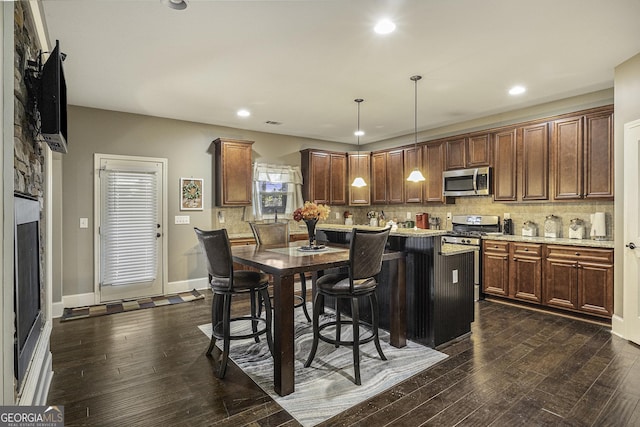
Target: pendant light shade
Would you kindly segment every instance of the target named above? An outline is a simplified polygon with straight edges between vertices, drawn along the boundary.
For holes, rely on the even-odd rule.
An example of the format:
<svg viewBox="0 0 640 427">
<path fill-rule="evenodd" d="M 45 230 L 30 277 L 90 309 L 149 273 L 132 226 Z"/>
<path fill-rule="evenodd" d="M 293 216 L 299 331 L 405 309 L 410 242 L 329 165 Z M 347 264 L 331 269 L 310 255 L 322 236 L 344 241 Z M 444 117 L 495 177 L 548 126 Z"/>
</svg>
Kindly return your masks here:
<svg viewBox="0 0 640 427">
<path fill-rule="evenodd" d="M 354 187 L 363 187 L 367 185 L 364 179 L 360 175 L 359 165 L 360 163 L 359 151 L 360 143 L 360 136 L 364 134 L 360 128 L 360 105 L 363 100 L 359 98 L 354 100 L 357 104 L 357 129 L 355 133 L 357 137 L 358 152 L 357 161 L 357 171 L 356 177 L 351 185 Z"/>
<path fill-rule="evenodd" d="M 422 77 L 419 75 L 415 75 L 409 78 L 414 82 L 414 144 L 417 161 L 418 160 L 417 139 L 417 83 Z M 425 178 L 417 166 L 410 174 L 406 181 L 417 182 L 425 181 Z"/>
</svg>

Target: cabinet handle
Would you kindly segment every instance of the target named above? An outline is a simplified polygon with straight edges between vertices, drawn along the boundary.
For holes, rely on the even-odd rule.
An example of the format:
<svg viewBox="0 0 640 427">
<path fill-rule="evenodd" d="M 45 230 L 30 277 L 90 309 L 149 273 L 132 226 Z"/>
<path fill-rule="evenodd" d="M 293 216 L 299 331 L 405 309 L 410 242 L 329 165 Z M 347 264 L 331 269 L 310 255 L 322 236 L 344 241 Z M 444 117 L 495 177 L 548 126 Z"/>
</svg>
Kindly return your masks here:
<svg viewBox="0 0 640 427">
<path fill-rule="evenodd" d="M 528 248 L 524 248 L 524 251 L 528 251 L 530 249 Z"/>
<path fill-rule="evenodd" d="M 513 261 L 517 261 L 517 258 L 515 257 L 514 256 Z"/>
<path fill-rule="evenodd" d="M 576 251 L 575 256 L 580 256 L 580 254 L 581 253 L 577 252 Z"/>
</svg>

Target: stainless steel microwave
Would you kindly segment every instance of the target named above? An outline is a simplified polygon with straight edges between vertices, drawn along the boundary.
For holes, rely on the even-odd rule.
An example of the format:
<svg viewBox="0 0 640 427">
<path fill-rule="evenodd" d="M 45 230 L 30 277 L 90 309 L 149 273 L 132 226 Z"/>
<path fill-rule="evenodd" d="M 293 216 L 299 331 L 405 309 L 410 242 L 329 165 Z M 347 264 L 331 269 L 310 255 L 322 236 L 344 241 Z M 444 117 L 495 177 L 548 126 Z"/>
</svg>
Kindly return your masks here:
<svg viewBox="0 0 640 427">
<path fill-rule="evenodd" d="M 447 171 L 443 172 L 443 192 L 444 196 L 466 196 L 491 195 L 491 167 L 482 167 L 480 168 L 463 169 Z"/>
</svg>

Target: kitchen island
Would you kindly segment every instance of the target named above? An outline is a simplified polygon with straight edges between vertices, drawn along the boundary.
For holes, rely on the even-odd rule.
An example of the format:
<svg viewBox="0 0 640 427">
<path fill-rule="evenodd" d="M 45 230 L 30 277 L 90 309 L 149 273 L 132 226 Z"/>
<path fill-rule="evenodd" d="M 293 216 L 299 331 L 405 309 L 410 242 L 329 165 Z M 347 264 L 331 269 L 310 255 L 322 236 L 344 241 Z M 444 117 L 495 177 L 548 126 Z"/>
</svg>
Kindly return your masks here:
<svg viewBox="0 0 640 427">
<path fill-rule="evenodd" d="M 473 277 L 474 273 L 473 254 L 476 249 L 470 246 L 452 245 L 442 246 L 440 236 L 447 234 L 447 230 L 413 229 L 400 228 L 391 232 L 389 238 L 389 249 L 404 252 L 406 256 L 406 287 L 405 310 L 407 329 L 407 338 L 427 346 L 435 348 L 470 333 L 470 326 L 474 319 L 474 310 Z M 394 276 L 393 263 L 388 266 L 384 266 L 379 278 L 378 296 L 380 308 L 380 327 L 388 330 L 390 322 L 390 285 Z M 345 244 L 349 243 L 351 230 L 356 229 L 381 229 L 367 225 L 353 226 L 330 224 L 321 224 L 316 227 L 318 240 L 332 243 Z M 366 313 L 368 309 L 362 309 L 361 313 Z"/>
</svg>

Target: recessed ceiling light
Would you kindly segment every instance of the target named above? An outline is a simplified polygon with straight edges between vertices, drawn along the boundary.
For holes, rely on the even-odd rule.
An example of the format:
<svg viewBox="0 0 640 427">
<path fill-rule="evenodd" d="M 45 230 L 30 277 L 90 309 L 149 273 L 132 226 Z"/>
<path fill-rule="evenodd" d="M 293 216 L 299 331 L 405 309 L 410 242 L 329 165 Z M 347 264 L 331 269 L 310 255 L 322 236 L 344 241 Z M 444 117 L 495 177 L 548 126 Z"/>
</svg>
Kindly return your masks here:
<svg viewBox="0 0 640 427">
<path fill-rule="evenodd" d="M 238 110 L 237 115 L 240 117 L 248 117 L 252 114 L 247 110 L 245 109 L 240 109 L 242 110 Z"/>
<path fill-rule="evenodd" d="M 517 86 L 513 86 L 509 91 L 509 94 L 512 95 L 518 95 L 523 93 L 526 92 L 526 88 L 524 86 L 516 85 Z"/>
<path fill-rule="evenodd" d="M 364 136 L 365 134 L 365 132 L 361 130 L 358 130 L 354 132 L 354 135 L 357 136 Z"/>
<path fill-rule="evenodd" d="M 170 8 L 176 10 L 183 10 L 187 8 L 187 4 L 185 0 L 161 0 L 162 3 L 166 5 Z"/>
<path fill-rule="evenodd" d="M 379 34 L 388 34 L 394 31 L 396 27 L 396 26 L 393 22 L 388 19 L 383 19 L 379 21 L 378 22 L 374 27 L 374 31 Z"/>
</svg>

